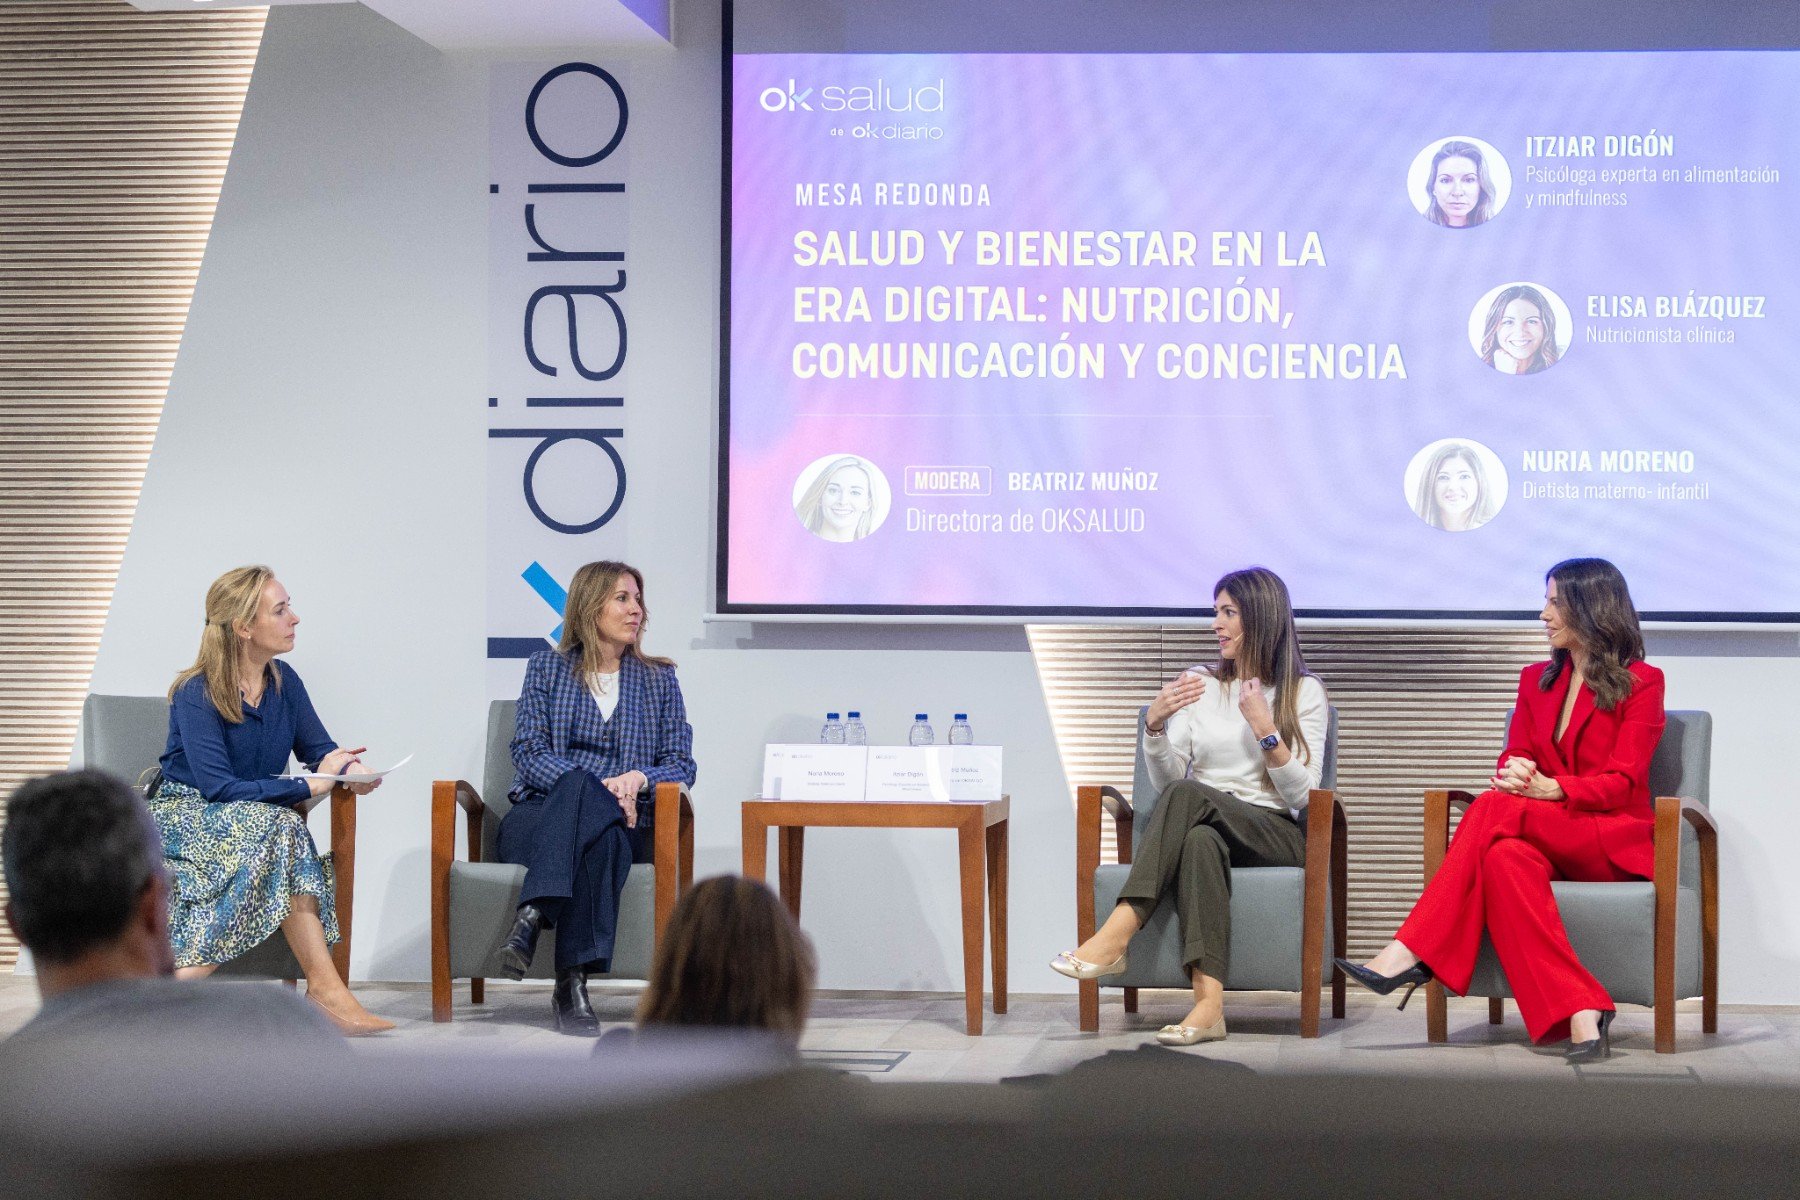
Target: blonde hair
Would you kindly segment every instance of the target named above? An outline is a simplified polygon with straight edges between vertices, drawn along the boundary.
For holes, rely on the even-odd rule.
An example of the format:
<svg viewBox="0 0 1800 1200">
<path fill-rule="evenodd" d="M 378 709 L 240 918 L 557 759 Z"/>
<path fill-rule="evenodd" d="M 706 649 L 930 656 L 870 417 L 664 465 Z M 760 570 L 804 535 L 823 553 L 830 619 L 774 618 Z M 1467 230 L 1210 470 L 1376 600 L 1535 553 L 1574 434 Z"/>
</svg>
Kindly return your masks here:
<svg viewBox="0 0 1800 1200">
<path fill-rule="evenodd" d="M 202 677 L 211 703 L 227 722 L 235 724 L 243 722 L 241 687 L 244 658 L 243 639 L 237 634 L 238 626 L 251 624 L 257 617 L 265 587 L 275 578 L 271 567 L 252 565 L 229 570 L 210 585 L 205 598 L 205 625 L 194 665 L 178 674 L 167 695 L 172 702 L 177 691 L 195 677 Z M 279 692 L 281 676 L 271 662 L 264 670 Z"/>
<path fill-rule="evenodd" d="M 855 456 L 843 456 L 830 463 L 812 482 L 795 505 L 796 511 L 808 531 L 817 534 L 822 531 L 824 524 L 824 497 L 834 476 L 842 470 L 853 468 L 862 472 L 869 487 L 869 504 L 859 516 L 854 534 L 855 539 L 861 540 L 870 533 L 876 502 L 873 472 L 867 463 Z"/>
<path fill-rule="evenodd" d="M 572 665 L 585 659 L 590 644 L 597 635 L 599 613 L 622 576 L 629 575 L 637 582 L 642 616 L 636 637 L 626 652 L 651 665 L 669 667 L 676 665 L 669 658 L 647 655 L 642 651 L 641 642 L 648 624 L 649 612 L 644 596 L 643 576 L 636 568 L 621 562 L 604 560 L 588 563 L 579 568 L 570 584 L 564 609 L 563 631 L 557 649 Z"/>
</svg>

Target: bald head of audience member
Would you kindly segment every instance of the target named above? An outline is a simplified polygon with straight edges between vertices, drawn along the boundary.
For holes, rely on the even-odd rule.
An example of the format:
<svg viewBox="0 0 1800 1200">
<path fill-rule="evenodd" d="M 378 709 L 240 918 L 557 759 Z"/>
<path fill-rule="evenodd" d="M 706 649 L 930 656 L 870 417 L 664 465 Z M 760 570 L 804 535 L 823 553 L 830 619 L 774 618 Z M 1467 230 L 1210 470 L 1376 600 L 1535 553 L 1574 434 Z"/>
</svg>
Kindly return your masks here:
<svg viewBox="0 0 1800 1200">
<path fill-rule="evenodd" d="M 124 781 L 98 770 L 81 770 L 32 779 L 17 789 L 8 802 L 0 849 L 8 895 L 5 912 L 8 923 L 34 957 L 40 993 L 46 999 L 97 983 L 172 975 L 175 965 L 168 932 L 168 895 L 160 839 L 141 796 Z"/>
</svg>

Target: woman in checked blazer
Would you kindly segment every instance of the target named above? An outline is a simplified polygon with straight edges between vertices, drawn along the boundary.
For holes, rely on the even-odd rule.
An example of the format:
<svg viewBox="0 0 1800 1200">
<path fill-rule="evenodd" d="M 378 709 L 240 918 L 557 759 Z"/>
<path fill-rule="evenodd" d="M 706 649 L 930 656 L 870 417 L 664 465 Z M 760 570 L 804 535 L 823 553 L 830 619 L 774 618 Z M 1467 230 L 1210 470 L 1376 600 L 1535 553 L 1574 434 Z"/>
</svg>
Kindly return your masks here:
<svg viewBox="0 0 1800 1200">
<path fill-rule="evenodd" d="M 558 1031 L 592 1037 L 599 1031 L 586 991 L 587 972 L 610 970 L 620 897 L 631 863 L 651 861 L 649 792 L 660 782 L 693 783 L 692 734 L 672 661 L 644 654 L 640 645 L 647 618 L 641 572 L 623 563 L 602 561 L 580 567 L 569 590 L 560 645 L 533 655 L 528 664 L 510 748 L 517 774 L 510 795 L 513 805 L 501 822 L 497 845 L 502 860 L 527 867 L 515 924 L 502 951 L 503 971 L 521 979 L 532 960 L 541 929 L 557 928 L 554 1006 Z"/>
</svg>

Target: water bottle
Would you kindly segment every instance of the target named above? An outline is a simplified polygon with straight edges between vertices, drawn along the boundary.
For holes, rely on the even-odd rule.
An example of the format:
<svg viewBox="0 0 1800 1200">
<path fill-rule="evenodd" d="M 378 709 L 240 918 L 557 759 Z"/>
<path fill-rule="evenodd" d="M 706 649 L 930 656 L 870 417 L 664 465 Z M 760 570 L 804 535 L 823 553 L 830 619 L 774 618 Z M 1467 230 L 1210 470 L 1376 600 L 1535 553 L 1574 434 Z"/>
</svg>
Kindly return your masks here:
<svg viewBox="0 0 1800 1200">
<path fill-rule="evenodd" d="M 845 743 L 846 731 L 838 713 L 834 712 L 828 712 L 826 721 L 822 728 L 819 740 L 821 744 L 832 745 L 841 745 Z"/>
<path fill-rule="evenodd" d="M 849 711 L 844 733 L 844 740 L 847 745 L 867 746 L 867 732 L 858 711 Z"/>
<path fill-rule="evenodd" d="M 934 735 L 926 713 L 915 714 L 915 721 L 909 733 L 909 746 L 928 746 L 934 744 Z"/>
<path fill-rule="evenodd" d="M 948 735 L 949 745 L 969 745 L 973 744 L 972 728 L 969 723 L 967 713 L 956 713 Z"/>
</svg>

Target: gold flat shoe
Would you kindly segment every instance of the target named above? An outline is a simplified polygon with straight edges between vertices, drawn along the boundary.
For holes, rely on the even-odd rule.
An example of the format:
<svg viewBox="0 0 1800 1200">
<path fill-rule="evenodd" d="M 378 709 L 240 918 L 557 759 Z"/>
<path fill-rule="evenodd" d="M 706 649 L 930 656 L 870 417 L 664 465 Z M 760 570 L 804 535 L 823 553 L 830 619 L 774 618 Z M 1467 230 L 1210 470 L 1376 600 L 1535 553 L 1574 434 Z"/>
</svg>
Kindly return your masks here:
<svg viewBox="0 0 1800 1200">
<path fill-rule="evenodd" d="M 1072 951 L 1060 953 L 1050 964 L 1052 969 L 1069 978 L 1084 981 L 1125 973 L 1127 965 L 1127 955 L 1123 954 L 1112 964 L 1094 964 L 1078 959 Z"/>
<path fill-rule="evenodd" d="M 1165 1025 L 1156 1035 L 1157 1042 L 1163 1045 L 1174 1046 L 1190 1046 L 1201 1043 L 1225 1040 L 1227 1036 L 1226 1024 L 1222 1017 L 1210 1026 L 1201 1028 L 1178 1025 Z"/>
</svg>

